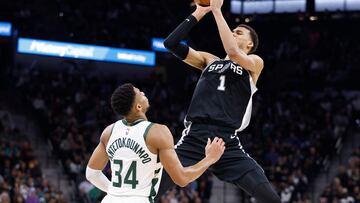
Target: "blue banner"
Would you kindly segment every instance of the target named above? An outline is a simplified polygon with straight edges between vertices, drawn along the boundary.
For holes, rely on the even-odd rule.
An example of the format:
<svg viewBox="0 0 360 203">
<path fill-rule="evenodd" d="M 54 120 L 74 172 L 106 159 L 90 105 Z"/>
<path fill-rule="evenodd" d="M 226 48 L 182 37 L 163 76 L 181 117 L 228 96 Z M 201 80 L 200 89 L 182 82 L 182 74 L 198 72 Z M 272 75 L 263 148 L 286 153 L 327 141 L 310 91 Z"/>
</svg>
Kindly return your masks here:
<svg viewBox="0 0 360 203">
<path fill-rule="evenodd" d="M 345 7 L 345 0 L 316 0 L 315 3 L 315 11 L 319 12 L 330 11 L 343 11 Z"/>
<path fill-rule="evenodd" d="M 154 51 L 167 52 L 169 51 L 164 47 L 164 39 L 162 38 L 152 38 L 152 48 Z"/>
<path fill-rule="evenodd" d="M 21 53 L 42 55 L 51 56 L 72 58 L 112 62 L 151 66 L 155 66 L 155 53 L 150 51 L 133 50 L 127 49 L 106 47 L 100 46 L 91 45 L 87 45 L 72 43 L 59 42 L 53 41 L 24 38 L 19 38 L 18 43 L 18 52 Z"/>
<path fill-rule="evenodd" d="M 275 13 L 290 13 L 305 12 L 306 10 L 306 0 L 276 0 L 275 3 Z"/>
<path fill-rule="evenodd" d="M 8 22 L 0 22 L 0 36 L 11 36 L 11 32 L 12 24 Z"/>
<path fill-rule="evenodd" d="M 168 51 L 164 46 L 164 40 L 166 39 L 162 38 L 152 38 L 152 49 L 155 51 L 164 52 L 168 52 Z M 180 43 L 187 44 L 186 41 L 182 40 L 184 41 L 180 41 L 182 42 Z"/>
<path fill-rule="evenodd" d="M 274 1 L 272 0 L 247 0 L 243 2 L 243 14 L 252 14 L 256 13 L 259 14 L 263 14 L 270 13 L 274 11 Z"/>
<path fill-rule="evenodd" d="M 346 5 L 345 3 L 346 7 L 346 10 L 353 11 L 359 11 L 360 9 L 360 1 L 358 0 L 346 0 Z"/>
</svg>

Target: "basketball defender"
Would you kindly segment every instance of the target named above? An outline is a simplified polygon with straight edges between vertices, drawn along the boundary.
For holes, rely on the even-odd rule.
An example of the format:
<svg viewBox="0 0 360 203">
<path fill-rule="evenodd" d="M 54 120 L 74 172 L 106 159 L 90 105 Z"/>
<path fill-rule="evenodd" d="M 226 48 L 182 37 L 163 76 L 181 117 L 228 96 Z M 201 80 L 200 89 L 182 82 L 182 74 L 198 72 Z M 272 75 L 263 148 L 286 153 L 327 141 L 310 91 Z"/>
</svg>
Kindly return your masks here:
<svg viewBox="0 0 360 203">
<path fill-rule="evenodd" d="M 148 100 L 144 94 L 137 88 L 130 84 L 124 84 L 116 89 L 112 95 L 111 100 L 111 104 L 114 111 L 119 114 L 124 116 L 124 119 L 118 121 L 106 127 L 101 136 L 100 142 L 94 151 L 88 163 L 86 171 L 86 176 L 89 181 L 104 192 L 108 193 L 102 201 L 102 203 L 146 203 L 153 202 L 159 186 L 159 181 L 161 178 L 163 166 L 167 172 L 175 183 L 183 187 L 197 178 L 221 157 L 225 149 L 223 140 L 215 137 L 212 142 L 208 138 L 205 150 L 205 156 L 192 166 L 184 168 L 180 162 L 174 149 L 173 138 L 169 130 L 166 126 L 147 121 L 146 113 L 149 106 Z M 110 159 L 112 174 L 111 183 L 102 172 L 103 169 Z"/>
<path fill-rule="evenodd" d="M 244 190 L 259 202 L 264 203 L 279 203 L 280 199 L 265 175 L 261 166 L 244 151 L 237 134 L 247 127 L 250 121 L 252 106 L 252 98 L 257 89 L 256 83 L 263 68 L 263 60 L 258 56 L 254 54 L 258 45 L 258 38 L 256 33 L 250 26 L 242 24 L 231 31 L 224 18 L 221 11 L 223 0 L 211 0 L 210 7 L 197 6 L 196 10 L 167 37 L 164 43 L 166 48 L 186 63 L 203 71 L 194 92 L 185 121 L 185 129 L 182 137 L 176 145 L 176 151 L 182 164 L 186 166 L 191 165 L 200 160 L 203 153 L 201 148 L 206 145 L 208 135 L 213 136 L 218 135 L 226 142 L 226 149 L 224 154 L 217 163 L 208 169 L 220 179 L 231 183 Z M 180 42 L 203 16 L 211 10 L 214 15 L 223 46 L 228 55 L 223 59 L 206 52 L 197 51 Z M 161 187 L 162 192 L 171 185 L 165 177 Z"/>
</svg>

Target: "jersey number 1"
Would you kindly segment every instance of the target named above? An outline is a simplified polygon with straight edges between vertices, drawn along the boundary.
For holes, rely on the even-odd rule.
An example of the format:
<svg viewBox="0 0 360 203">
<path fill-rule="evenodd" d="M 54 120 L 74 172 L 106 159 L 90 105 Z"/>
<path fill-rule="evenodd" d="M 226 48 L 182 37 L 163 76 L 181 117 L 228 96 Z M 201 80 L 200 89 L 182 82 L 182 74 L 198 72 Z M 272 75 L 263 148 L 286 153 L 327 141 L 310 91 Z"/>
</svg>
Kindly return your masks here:
<svg viewBox="0 0 360 203">
<path fill-rule="evenodd" d="M 132 162 L 125 176 L 124 183 L 125 184 L 130 184 L 132 185 L 132 189 L 135 189 L 137 184 L 138 184 L 138 180 L 136 180 L 136 161 L 132 161 Z M 114 160 L 114 164 L 118 164 L 120 166 L 118 171 L 115 171 L 115 177 L 116 175 L 118 179 L 118 182 L 113 182 L 113 186 L 115 187 L 119 187 L 119 189 L 122 185 L 122 179 L 121 172 L 123 168 L 123 161 L 121 160 Z M 131 175 L 131 180 L 130 178 Z"/>
<path fill-rule="evenodd" d="M 226 79 L 225 75 L 221 75 L 219 79 L 220 81 L 220 83 L 218 87 L 217 86 L 217 90 L 224 91 L 225 91 L 225 79 Z"/>
</svg>

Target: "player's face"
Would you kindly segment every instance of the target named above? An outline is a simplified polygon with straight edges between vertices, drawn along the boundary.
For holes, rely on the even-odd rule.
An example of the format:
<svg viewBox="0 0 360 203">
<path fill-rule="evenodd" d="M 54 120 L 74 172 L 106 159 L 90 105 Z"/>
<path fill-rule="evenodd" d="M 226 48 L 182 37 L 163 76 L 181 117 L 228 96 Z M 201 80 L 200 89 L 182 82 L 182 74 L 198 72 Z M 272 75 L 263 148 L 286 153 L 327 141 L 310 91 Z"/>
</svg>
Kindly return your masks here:
<svg viewBox="0 0 360 203">
<path fill-rule="evenodd" d="M 253 43 L 251 39 L 250 32 L 249 30 L 243 27 L 238 27 L 233 30 L 233 35 L 236 40 L 239 47 L 240 48 L 244 50 L 249 51 L 253 45 Z"/>
<path fill-rule="evenodd" d="M 135 92 L 136 96 L 135 101 L 136 99 L 136 104 L 134 105 L 140 105 L 141 109 L 144 113 L 147 112 L 148 109 L 150 105 L 149 104 L 148 98 L 145 96 L 144 92 L 140 91 L 138 88 L 134 87 Z"/>
</svg>

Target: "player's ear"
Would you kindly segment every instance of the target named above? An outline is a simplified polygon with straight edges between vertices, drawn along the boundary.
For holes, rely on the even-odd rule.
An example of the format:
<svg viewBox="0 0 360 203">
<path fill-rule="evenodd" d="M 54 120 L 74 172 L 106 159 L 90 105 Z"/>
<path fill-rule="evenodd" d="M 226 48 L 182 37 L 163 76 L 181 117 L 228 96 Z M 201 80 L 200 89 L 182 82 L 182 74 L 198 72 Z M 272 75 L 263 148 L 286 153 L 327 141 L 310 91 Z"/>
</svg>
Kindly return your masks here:
<svg viewBox="0 0 360 203">
<path fill-rule="evenodd" d="M 142 109 L 142 105 L 139 103 L 136 104 L 136 109 L 139 111 L 143 110 Z"/>
<path fill-rule="evenodd" d="M 249 41 L 247 47 L 250 51 L 254 45 L 255 44 L 251 41 Z"/>
</svg>

